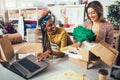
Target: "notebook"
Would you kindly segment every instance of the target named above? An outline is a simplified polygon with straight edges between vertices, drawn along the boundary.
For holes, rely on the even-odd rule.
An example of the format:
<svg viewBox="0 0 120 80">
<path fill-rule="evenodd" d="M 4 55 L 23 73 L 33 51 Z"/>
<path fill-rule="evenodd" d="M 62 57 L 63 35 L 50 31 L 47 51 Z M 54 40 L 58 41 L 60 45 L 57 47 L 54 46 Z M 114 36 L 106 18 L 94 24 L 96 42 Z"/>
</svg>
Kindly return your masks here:
<svg viewBox="0 0 120 80">
<path fill-rule="evenodd" d="M 24 78 L 28 79 L 32 77 L 38 73 L 44 70 L 45 69 L 49 66 L 49 63 L 48 62 L 44 60 L 40 62 L 37 62 L 36 57 L 33 55 L 29 55 L 19 60 L 14 61 L 13 59 L 15 54 L 11 43 L 8 37 L 9 36 L 4 36 L 4 37 L 0 39 L 0 53 L 1 57 L 0 57 L 2 61 L 1 64 L 6 68 L 10 70 L 23 77 Z"/>
</svg>

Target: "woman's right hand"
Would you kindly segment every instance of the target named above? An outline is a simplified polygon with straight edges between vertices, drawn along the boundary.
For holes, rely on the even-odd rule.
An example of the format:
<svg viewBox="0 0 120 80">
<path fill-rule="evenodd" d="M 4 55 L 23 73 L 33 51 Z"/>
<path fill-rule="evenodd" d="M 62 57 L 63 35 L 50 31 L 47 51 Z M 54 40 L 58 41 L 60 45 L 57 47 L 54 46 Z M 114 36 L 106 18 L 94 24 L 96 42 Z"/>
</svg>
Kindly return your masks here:
<svg viewBox="0 0 120 80">
<path fill-rule="evenodd" d="M 48 50 L 43 53 L 38 53 L 36 56 L 37 60 L 40 61 L 47 58 L 50 54 L 51 52 L 52 51 Z"/>
<path fill-rule="evenodd" d="M 44 53 L 37 53 L 36 56 L 37 60 L 40 61 L 43 59 L 43 55 L 42 54 Z"/>
</svg>

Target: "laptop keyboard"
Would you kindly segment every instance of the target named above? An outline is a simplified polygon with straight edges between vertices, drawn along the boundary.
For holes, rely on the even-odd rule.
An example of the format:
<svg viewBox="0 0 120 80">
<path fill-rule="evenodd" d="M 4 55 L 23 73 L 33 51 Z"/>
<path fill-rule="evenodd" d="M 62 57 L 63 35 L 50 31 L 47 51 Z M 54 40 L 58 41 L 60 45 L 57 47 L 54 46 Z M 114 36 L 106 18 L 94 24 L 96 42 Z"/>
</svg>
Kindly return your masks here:
<svg viewBox="0 0 120 80">
<path fill-rule="evenodd" d="M 41 68 L 40 67 L 40 66 L 37 65 L 31 61 L 25 58 L 25 59 L 20 60 L 18 63 L 20 64 L 25 68 L 31 72 L 33 72 Z"/>
</svg>

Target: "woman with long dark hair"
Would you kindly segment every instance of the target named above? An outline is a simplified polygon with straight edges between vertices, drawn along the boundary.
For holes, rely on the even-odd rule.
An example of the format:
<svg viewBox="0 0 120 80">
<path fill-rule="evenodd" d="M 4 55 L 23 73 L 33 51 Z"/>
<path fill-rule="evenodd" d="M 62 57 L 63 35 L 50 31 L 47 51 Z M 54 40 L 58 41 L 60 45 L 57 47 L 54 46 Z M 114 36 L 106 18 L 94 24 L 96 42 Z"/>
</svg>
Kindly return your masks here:
<svg viewBox="0 0 120 80">
<path fill-rule="evenodd" d="M 86 28 L 92 29 L 96 36 L 96 37 L 95 41 L 97 42 L 101 42 L 99 41 L 103 40 L 107 43 L 111 45 L 112 45 L 113 41 L 113 33 L 114 29 L 113 31 L 113 25 L 107 22 L 104 17 L 103 14 L 103 8 L 102 4 L 98 1 L 93 1 L 89 3 L 86 7 L 86 12 L 88 19 L 88 21 L 83 24 Z"/>
</svg>

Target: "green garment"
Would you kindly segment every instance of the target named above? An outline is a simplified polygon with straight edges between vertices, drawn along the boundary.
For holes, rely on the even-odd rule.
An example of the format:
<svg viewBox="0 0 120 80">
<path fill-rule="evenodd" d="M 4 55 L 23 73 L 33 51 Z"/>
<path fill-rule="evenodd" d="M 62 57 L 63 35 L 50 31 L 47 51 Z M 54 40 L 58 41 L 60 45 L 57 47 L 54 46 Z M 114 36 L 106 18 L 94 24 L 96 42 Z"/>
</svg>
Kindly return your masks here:
<svg viewBox="0 0 120 80">
<path fill-rule="evenodd" d="M 94 32 L 90 29 L 88 29 L 82 26 L 77 26 L 79 27 L 74 28 L 73 34 L 74 40 L 75 38 L 78 42 L 89 41 L 90 42 L 95 40 L 95 36 Z"/>
</svg>

